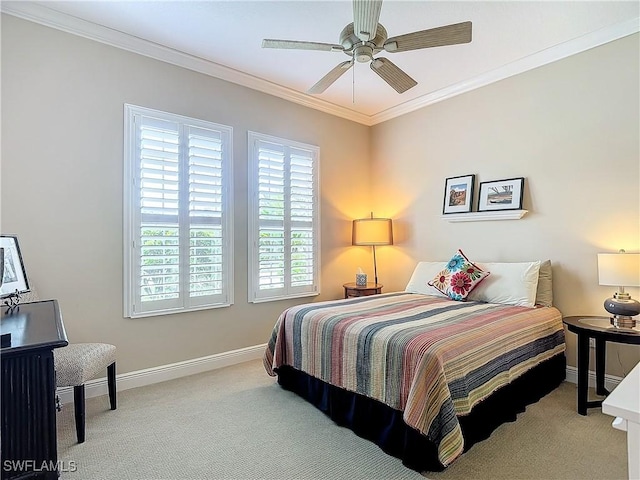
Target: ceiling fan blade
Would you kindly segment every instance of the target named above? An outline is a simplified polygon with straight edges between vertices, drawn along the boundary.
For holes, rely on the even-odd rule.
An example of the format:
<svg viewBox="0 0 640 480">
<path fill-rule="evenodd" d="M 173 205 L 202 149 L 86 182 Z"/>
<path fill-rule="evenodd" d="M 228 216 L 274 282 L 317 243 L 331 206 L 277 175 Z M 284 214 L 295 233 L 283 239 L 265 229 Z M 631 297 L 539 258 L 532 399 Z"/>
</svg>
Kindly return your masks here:
<svg viewBox="0 0 640 480">
<path fill-rule="evenodd" d="M 472 41 L 472 22 L 469 21 L 406 34 L 389 38 L 384 45 L 385 50 L 392 53 L 434 47 L 459 44 L 468 43 Z"/>
<path fill-rule="evenodd" d="M 368 41 L 375 38 L 382 4 L 382 0 L 353 0 L 354 32 L 362 41 Z"/>
<path fill-rule="evenodd" d="M 344 47 L 341 45 L 302 41 L 280 40 L 276 39 L 264 39 L 262 42 L 262 48 L 290 49 L 309 50 L 332 51 L 343 51 Z"/>
<path fill-rule="evenodd" d="M 341 76 L 350 69 L 353 65 L 353 60 L 349 60 L 341 63 L 335 67 L 307 91 L 307 93 L 312 94 L 321 94 Z"/>
<path fill-rule="evenodd" d="M 370 68 L 399 93 L 403 93 L 418 84 L 417 82 L 408 75 L 391 61 L 385 58 L 378 58 L 371 61 Z"/>
</svg>

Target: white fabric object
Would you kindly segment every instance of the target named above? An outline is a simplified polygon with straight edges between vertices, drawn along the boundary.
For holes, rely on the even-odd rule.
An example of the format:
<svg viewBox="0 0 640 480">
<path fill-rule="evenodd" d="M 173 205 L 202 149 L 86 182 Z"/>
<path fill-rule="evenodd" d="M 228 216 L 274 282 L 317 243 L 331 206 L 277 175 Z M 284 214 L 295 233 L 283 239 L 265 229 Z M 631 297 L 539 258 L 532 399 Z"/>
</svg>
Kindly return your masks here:
<svg viewBox="0 0 640 480">
<path fill-rule="evenodd" d="M 428 282 L 432 281 L 436 275 L 446 267 L 447 262 L 428 262 L 424 261 L 417 264 L 411 277 L 405 289 L 405 292 L 444 297 L 449 298 L 433 286 L 428 285 Z"/>
<path fill-rule="evenodd" d="M 541 262 L 538 280 L 538 285 L 536 295 L 536 305 L 551 307 L 553 303 L 552 276 L 551 260 L 546 260 Z"/>
<path fill-rule="evenodd" d="M 533 262 L 509 263 L 487 263 L 475 262 L 477 266 L 492 274 L 485 278 L 466 298 L 470 300 L 529 307 L 535 306 L 539 273 L 541 261 Z"/>
</svg>

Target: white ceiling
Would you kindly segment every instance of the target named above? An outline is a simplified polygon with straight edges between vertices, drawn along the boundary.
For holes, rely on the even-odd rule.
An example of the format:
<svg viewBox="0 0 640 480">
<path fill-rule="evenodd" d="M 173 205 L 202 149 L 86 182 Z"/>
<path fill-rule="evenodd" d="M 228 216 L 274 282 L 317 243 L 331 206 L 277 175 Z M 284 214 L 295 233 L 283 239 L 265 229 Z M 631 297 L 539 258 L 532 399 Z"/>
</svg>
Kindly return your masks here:
<svg viewBox="0 0 640 480">
<path fill-rule="evenodd" d="M 319 96 L 306 95 L 305 91 L 336 65 L 349 58 L 342 52 L 261 49 L 261 40 L 267 38 L 338 43 L 341 29 L 353 20 L 351 1 L 236 1 L 166 1 L 2 2 L 2 11 L 200 71 L 357 121 L 371 125 L 434 102 L 550 62 L 639 31 L 640 1 L 573 1 L 561 2 L 539 1 L 416 1 L 384 0 L 379 21 L 392 36 L 469 20 L 473 23 L 473 41 L 467 44 L 396 53 L 383 53 L 418 82 L 417 86 L 399 95 L 364 64 L 358 64 Z"/>
</svg>

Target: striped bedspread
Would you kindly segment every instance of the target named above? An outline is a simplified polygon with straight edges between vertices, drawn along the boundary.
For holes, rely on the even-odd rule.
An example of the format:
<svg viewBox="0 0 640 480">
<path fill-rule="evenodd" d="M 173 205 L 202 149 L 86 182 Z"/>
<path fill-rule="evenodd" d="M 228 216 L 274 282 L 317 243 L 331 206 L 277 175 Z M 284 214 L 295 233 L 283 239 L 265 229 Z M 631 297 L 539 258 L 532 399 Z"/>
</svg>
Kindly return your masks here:
<svg viewBox="0 0 640 480">
<path fill-rule="evenodd" d="M 288 365 L 330 384 L 378 400 L 395 409 L 403 411 L 404 421 L 437 445 L 439 459 L 444 466 L 448 465 L 464 451 L 464 441 L 457 416 L 468 414 L 476 404 L 532 367 L 565 350 L 561 313 L 553 307 L 530 308 L 475 302 L 458 302 L 439 297 L 399 292 L 351 299 L 305 304 L 286 309 L 277 321 L 264 356 L 264 365 L 269 375 L 275 375 L 279 366 Z"/>
</svg>

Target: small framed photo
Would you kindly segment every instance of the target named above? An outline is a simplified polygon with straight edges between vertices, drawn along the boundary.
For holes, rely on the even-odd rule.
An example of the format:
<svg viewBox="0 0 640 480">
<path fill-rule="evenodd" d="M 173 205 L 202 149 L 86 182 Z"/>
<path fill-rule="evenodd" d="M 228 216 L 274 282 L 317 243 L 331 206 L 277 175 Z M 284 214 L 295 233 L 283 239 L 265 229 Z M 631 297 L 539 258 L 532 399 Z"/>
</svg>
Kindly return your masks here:
<svg viewBox="0 0 640 480">
<path fill-rule="evenodd" d="M 478 205 L 478 211 L 511 210 L 522 209 L 524 186 L 524 177 L 518 178 L 506 179 L 480 183 L 480 187 Z"/>
<path fill-rule="evenodd" d="M 475 175 L 467 175 L 447 178 L 445 182 L 445 190 L 444 197 L 443 214 L 466 213 L 471 211 L 473 199 L 473 192 L 475 180 Z"/>
<path fill-rule="evenodd" d="M 4 253 L 0 257 L 4 257 L 3 265 L 0 268 L 1 279 L 0 284 L 0 298 L 4 298 L 15 294 L 16 292 L 20 294 L 28 292 L 30 290 L 18 242 L 17 236 L 13 235 L 0 235 L 0 247 Z"/>
</svg>

